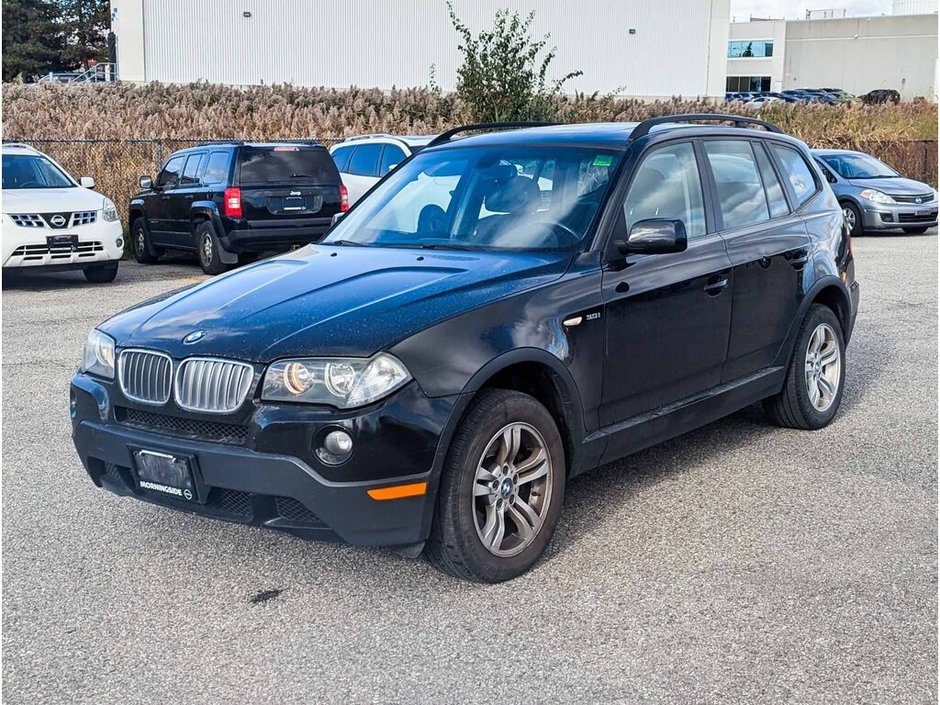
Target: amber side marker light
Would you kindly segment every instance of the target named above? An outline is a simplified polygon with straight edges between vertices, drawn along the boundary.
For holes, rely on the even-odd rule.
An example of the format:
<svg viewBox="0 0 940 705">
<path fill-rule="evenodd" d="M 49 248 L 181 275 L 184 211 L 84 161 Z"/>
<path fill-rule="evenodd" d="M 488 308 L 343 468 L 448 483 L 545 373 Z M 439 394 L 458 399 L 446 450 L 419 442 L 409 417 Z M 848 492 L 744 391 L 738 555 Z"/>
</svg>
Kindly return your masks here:
<svg viewBox="0 0 940 705">
<path fill-rule="evenodd" d="M 367 493 L 373 500 L 382 501 L 424 495 L 427 489 L 427 482 L 414 483 L 387 487 L 369 489 Z"/>
</svg>

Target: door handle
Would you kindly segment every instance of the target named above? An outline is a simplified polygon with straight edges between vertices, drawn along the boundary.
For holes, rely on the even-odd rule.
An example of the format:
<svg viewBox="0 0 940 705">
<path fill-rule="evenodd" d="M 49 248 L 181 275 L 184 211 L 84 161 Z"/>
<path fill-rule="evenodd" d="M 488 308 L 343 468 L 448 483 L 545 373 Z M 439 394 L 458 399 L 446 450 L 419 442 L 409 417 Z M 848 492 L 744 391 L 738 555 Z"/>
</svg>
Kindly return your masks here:
<svg viewBox="0 0 940 705">
<path fill-rule="evenodd" d="M 710 278 L 703 290 L 710 296 L 718 296 L 725 288 L 729 282 L 729 277 L 720 275 Z"/>
</svg>

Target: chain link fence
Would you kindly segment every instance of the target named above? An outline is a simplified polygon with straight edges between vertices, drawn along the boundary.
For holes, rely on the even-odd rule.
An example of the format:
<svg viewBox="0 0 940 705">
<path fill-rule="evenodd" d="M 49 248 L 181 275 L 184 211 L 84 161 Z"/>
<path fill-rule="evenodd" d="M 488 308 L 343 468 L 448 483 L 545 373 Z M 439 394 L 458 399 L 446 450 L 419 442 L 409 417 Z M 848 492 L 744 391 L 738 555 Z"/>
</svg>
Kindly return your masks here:
<svg viewBox="0 0 940 705">
<path fill-rule="evenodd" d="M 155 176 L 163 162 L 175 151 L 200 144 L 217 143 L 233 140 L 188 138 L 156 139 L 92 140 L 74 140 L 24 139 L 18 140 L 44 152 L 61 164 L 75 177 L 90 176 L 96 180 L 96 189 L 113 200 L 126 224 L 129 200 L 139 190 L 138 179 L 141 175 Z M 927 183 L 936 189 L 938 182 L 938 142 L 933 140 L 910 140 L 872 143 L 858 142 L 849 147 L 870 153 L 891 166 L 907 177 Z M 315 141 L 329 147 L 343 138 L 298 138 L 292 141 Z"/>
</svg>

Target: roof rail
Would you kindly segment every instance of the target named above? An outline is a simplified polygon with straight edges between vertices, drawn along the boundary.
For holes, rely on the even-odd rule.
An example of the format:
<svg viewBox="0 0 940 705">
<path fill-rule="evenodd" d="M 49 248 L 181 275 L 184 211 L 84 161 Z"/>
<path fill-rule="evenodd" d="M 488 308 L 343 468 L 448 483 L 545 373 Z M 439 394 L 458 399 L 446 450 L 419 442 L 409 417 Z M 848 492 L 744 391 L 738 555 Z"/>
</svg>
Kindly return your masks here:
<svg viewBox="0 0 940 705">
<path fill-rule="evenodd" d="M 24 148 L 31 149 L 36 149 L 28 144 L 21 142 L 3 142 L 1 146 L 8 147 Z"/>
<path fill-rule="evenodd" d="M 559 124 L 554 122 L 537 122 L 517 121 L 515 122 L 497 122 L 472 124 L 455 127 L 442 133 L 433 139 L 425 148 L 430 148 L 449 141 L 456 135 L 465 132 L 477 130 L 499 130 L 550 126 Z"/>
<path fill-rule="evenodd" d="M 762 127 L 770 132 L 783 133 L 781 129 L 774 124 L 755 118 L 725 114 L 692 113 L 684 114 L 659 116 L 642 121 L 632 131 L 628 140 L 630 142 L 634 141 L 649 134 L 652 128 L 661 124 L 677 123 L 699 121 L 732 122 L 738 127 L 744 127 L 748 125 L 754 125 Z"/>
</svg>

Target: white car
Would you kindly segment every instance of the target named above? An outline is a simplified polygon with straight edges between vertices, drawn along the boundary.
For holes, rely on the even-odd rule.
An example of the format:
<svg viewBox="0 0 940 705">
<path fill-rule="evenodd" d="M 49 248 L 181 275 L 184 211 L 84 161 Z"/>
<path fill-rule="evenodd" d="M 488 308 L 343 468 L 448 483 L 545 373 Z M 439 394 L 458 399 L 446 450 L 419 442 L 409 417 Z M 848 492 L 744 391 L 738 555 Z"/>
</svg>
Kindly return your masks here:
<svg viewBox="0 0 940 705">
<path fill-rule="evenodd" d="M 430 142 L 435 136 L 395 136 L 387 134 L 373 134 L 349 138 L 331 147 L 330 151 L 348 193 L 349 202 L 351 206 L 386 174 L 412 154 L 418 151 Z"/>
<path fill-rule="evenodd" d="M 88 282 L 102 283 L 114 281 L 123 252 L 123 229 L 113 201 L 94 191 L 94 180 L 84 176 L 77 182 L 58 164 L 46 155 L 28 146 L 20 144 L 3 144 L 2 149 L 2 231 L 0 235 L 3 270 L 34 268 L 49 271 L 82 269 Z"/>
</svg>

